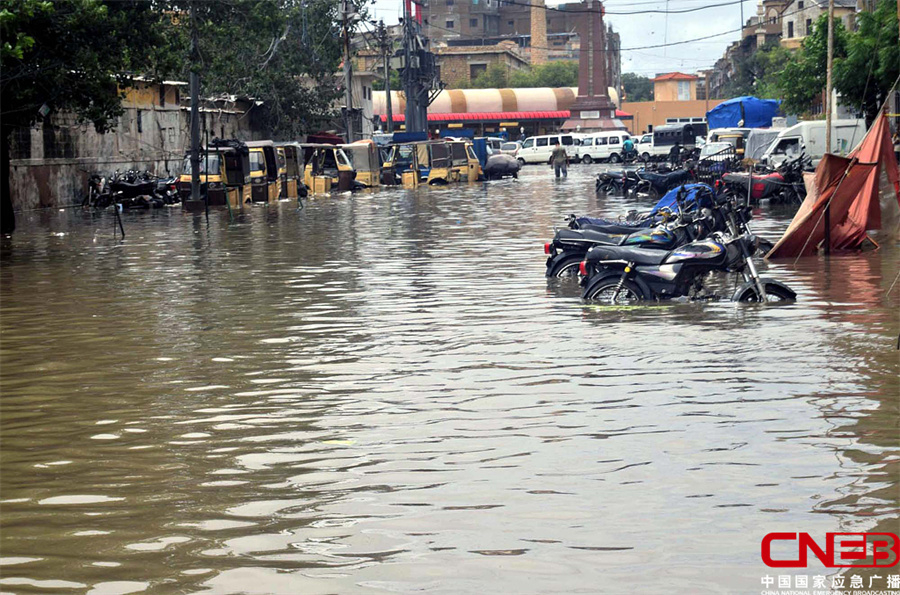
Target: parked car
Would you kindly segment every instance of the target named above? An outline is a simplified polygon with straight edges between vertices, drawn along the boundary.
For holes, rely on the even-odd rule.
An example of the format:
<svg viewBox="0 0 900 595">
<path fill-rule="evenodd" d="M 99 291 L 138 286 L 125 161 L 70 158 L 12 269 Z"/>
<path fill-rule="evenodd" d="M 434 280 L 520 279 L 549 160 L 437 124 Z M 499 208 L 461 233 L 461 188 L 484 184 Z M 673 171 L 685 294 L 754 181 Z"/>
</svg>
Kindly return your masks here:
<svg viewBox="0 0 900 595">
<path fill-rule="evenodd" d="M 578 150 L 578 155 L 583 163 L 588 164 L 594 161 L 602 161 L 607 160 L 612 163 L 618 163 L 624 160 L 624 156 L 622 145 L 626 139 L 630 138 L 629 133 L 622 131 L 609 131 L 588 135 L 584 137 Z"/>
<path fill-rule="evenodd" d="M 517 151 L 522 147 L 522 141 L 509 141 L 501 144 L 499 153 L 515 156 Z"/>
<path fill-rule="evenodd" d="M 545 135 L 530 137 L 523 142 L 522 146 L 515 155 L 518 161 L 523 165 L 527 163 L 536 163 L 549 164 L 551 155 L 555 143 L 558 143 L 565 147 L 567 153 L 571 161 L 578 160 L 578 146 L 576 138 L 571 134 L 555 134 L 553 135 Z"/>
</svg>

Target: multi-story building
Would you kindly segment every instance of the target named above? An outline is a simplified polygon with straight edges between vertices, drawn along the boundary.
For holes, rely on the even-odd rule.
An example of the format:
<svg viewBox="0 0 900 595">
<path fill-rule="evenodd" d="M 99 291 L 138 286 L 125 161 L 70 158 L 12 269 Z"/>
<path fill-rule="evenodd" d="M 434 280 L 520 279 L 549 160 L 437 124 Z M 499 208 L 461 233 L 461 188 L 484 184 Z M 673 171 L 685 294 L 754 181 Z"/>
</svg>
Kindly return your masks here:
<svg viewBox="0 0 900 595">
<path fill-rule="evenodd" d="M 813 26 L 820 16 L 828 11 L 828 0 L 792 0 L 785 8 L 782 15 L 781 40 L 782 46 L 791 49 L 799 48 L 803 40 L 812 30 Z M 835 0 L 835 16 L 841 19 L 847 29 L 853 29 L 855 25 L 855 15 L 857 7 L 856 0 Z"/>
</svg>

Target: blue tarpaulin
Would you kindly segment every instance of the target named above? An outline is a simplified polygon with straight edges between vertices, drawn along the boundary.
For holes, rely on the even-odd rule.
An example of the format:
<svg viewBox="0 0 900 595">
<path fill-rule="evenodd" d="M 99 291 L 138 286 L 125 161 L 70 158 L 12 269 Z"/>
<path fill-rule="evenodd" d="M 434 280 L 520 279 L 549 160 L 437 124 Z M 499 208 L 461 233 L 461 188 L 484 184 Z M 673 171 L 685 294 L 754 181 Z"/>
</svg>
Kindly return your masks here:
<svg viewBox="0 0 900 595">
<path fill-rule="evenodd" d="M 709 129 L 720 128 L 738 127 L 753 128 L 768 127 L 772 126 L 772 120 L 779 112 L 780 100 L 760 99 L 750 96 L 743 96 L 728 100 L 715 107 L 706 114 Z"/>
</svg>

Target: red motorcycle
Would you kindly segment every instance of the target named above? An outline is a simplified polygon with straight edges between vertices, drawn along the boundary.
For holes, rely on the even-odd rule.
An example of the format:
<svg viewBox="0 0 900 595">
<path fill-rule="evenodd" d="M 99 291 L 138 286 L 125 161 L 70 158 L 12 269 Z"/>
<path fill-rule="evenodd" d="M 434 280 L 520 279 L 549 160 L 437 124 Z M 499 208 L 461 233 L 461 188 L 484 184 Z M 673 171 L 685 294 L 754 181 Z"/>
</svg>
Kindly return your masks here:
<svg viewBox="0 0 900 595">
<path fill-rule="evenodd" d="M 751 174 L 746 172 L 727 173 L 722 176 L 722 183 L 738 197 L 742 197 L 747 203 L 747 191 L 749 182 L 751 189 L 749 203 L 757 203 L 762 200 L 768 200 L 774 203 L 792 203 L 801 204 L 806 195 L 805 185 L 803 181 L 803 171 L 811 161 L 806 155 L 802 154 L 796 158 L 786 161 L 776 169 L 765 172 L 752 174 L 752 182 L 750 178 Z"/>
</svg>

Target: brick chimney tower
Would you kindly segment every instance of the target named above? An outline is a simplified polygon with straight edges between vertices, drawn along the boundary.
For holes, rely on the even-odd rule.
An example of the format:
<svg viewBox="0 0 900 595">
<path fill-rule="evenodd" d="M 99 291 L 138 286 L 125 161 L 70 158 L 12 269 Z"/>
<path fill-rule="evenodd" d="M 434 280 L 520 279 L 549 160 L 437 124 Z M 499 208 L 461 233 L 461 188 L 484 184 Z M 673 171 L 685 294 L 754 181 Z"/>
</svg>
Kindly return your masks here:
<svg viewBox="0 0 900 595">
<path fill-rule="evenodd" d="M 547 16 L 545 6 L 545 0 L 531 0 L 530 18 L 531 24 L 531 50 L 530 59 L 532 65 L 538 65 L 547 63 Z"/>
<path fill-rule="evenodd" d="M 607 130 L 625 130 L 624 124 L 615 117 L 616 106 L 612 102 L 608 94 L 608 47 L 606 41 L 606 29 L 603 23 L 603 9 L 600 0 L 584 0 L 583 5 L 586 14 L 579 27 L 580 47 L 578 96 L 571 108 L 570 118 L 562 125 L 562 130 L 567 131 L 593 132 Z"/>
</svg>

